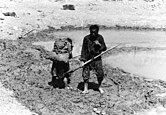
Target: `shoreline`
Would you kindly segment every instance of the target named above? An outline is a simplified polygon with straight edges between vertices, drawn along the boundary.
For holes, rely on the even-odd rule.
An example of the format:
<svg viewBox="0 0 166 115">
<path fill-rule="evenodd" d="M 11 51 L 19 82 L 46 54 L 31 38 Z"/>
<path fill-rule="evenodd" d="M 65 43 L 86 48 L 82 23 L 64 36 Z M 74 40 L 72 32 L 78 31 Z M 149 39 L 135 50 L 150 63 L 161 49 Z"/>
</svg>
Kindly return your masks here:
<svg viewBox="0 0 166 115">
<path fill-rule="evenodd" d="M 99 109 L 109 114 L 120 114 L 118 115 L 127 114 L 133 115 L 136 113 L 150 111 L 160 105 L 164 108 L 166 107 L 166 96 L 160 97 L 159 95 L 166 92 L 166 82 L 161 80 L 152 80 L 146 79 L 142 76 L 129 73 L 119 68 L 114 68 L 107 64 L 104 64 L 106 79 L 102 84 L 106 92 L 102 97 L 96 90 L 91 89 L 89 94 L 84 97 L 81 93 L 81 84 L 82 82 L 81 69 L 72 74 L 71 79 L 71 86 L 75 89 L 72 91 L 65 89 L 55 89 L 47 84 L 52 77 L 50 73 L 51 62 L 48 60 L 43 58 L 41 54 L 35 47 L 32 43 L 36 41 L 46 41 L 53 40 L 63 36 L 56 36 L 56 32 L 74 31 L 81 30 L 81 31 L 88 30 L 91 24 L 97 24 L 100 26 L 100 30 L 110 30 L 142 31 L 146 32 L 149 31 L 164 31 L 156 33 L 164 33 L 163 39 L 161 39 L 161 43 L 164 44 L 162 48 L 160 43 L 156 44 L 157 36 L 153 44 L 142 43 L 138 44 L 128 44 L 121 48 L 107 54 L 108 55 L 116 54 L 125 52 L 144 51 L 152 50 L 150 46 L 153 46 L 154 50 L 165 50 L 165 45 L 162 40 L 165 40 L 166 22 L 166 3 L 162 0 L 153 1 L 143 0 L 138 1 L 136 0 L 84 0 L 85 1 L 77 0 L 68 0 L 69 3 L 75 5 L 75 10 L 64 10 L 62 6 L 66 3 L 67 4 L 66 0 L 2 0 L 2 4 L 0 4 L 0 36 L 1 76 L 0 80 L 4 87 L 14 92 L 13 97 L 27 109 L 37 114 L 50 115 L 58 114 L 75 115 L 83 115 L 95 114 L 93 110 L 95 108 Z M 77 60 L 71 60 L 71 67 L 74 68 L 80 65 Z M 7 13 L 14 12 L 17 17 L 9 16 L 4 16 L 3 13 Z M 137 37 L 135 36 L 137 35 L 124 32 L 124 34 Z M 92 81 L 96 80 L 94 76 L 92 76 Z M 151 38 L 153 38 L 153 34 L 149 34 Z M 20 34 L 23 38 L 19 39 Z M 36 31 L 29 32 L 34 29 Z M 121 35 L 120 31 L 117 35 Z M 140 115 L 148 115 L 144 113 Z"/>
<path fill-rule="evenodd" d="M 125 32 L 125 30 L 129 31 L 127 30 L 136 31 L 166 31 L 166 28 L 157 28 L 153 27 L 153 28 L 148 27 L 136 26 L 120 26 L 122 25 L 111 26 L 99 25 L 101 31 L 102 30 L 124 30 Z M 49 26 L 48 29 L 44 29 L 40 31 L 42 31 L 49 30 L 50 32 L 55 31 L 55 32 L 58 31 L 67 31 L 82 30 L 88 30 L 90 26 L 90 25 L 94 25 L 92 24 L 88 24 L 87 26 L 83 27 L 75 27 L 72 25 L 61 26 L 60 29 L 57 29 L 53 27 Z"/>
</svg>

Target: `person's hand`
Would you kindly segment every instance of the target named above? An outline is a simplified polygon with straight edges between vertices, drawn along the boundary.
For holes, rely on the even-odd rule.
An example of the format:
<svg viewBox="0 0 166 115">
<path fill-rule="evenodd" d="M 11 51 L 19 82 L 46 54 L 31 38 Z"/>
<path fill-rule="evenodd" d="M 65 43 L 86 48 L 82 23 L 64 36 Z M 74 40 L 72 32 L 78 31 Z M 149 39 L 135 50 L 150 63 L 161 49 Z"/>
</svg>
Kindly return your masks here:
<svg viewBox="0 0 166 115">
<path fill-rule="evenodd" d="M 84 63 L 84 61 L 80 61 L 80 65 L 81 67 Z"/>
<path fill-rule="evenodd" d="M 94 41 L 95 45 L 101 46 L 101 45 L 98 40 L 96 40 Z"/>
<path fill-rule="evenodd" d="M 85 59 L 80 57 L 79 60 L 79 65 L 82 66 L 84 64 L 85 60 Z"/>
<path fill-rule="evenodd" d="M 94 54 L 97 55 L 101 53 L 100 50 L 101 45 L 98 40 L 95 40 L 94 43 L 94 47 L 93 45 L 94 49 Z"/>
</svg>

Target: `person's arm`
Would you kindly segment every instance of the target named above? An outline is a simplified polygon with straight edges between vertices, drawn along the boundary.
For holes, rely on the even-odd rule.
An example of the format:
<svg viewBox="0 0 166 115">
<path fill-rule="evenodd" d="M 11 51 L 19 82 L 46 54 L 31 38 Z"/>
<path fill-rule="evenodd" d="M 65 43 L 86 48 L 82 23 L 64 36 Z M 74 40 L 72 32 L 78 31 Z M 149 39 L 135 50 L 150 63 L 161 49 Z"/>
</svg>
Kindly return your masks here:
<svg viewBox="0 0 166 115">
<path fill-rule="evenodd" d="M 67 50 L 69 54 L 69 59 L 73 58 L 72 52 L 73 48 L 73 46 L 71 42 L 67 42 L 66 46 L 67 44 Z"/>
<path fill-rule="evenodd" d="M 86 36 L 83 40 L 82 48 L 81 52 L 81 56 L 79 60 L 82 61 L 84 61 L 85 63 L 86 59 L 88 50 L 87 43 L 87 41 Z"/>
<path fill-rule="evenodd" d="M 105 44 L 104 39 L 102 36 L 100 36 L 99 41 L 101 45 L 99 50 L 102 51 L 108 50 L 107 49 L 107 48 Z"/>
<path fill-rule="evenodd" d="M 56 42 L 55 40 L 54 45 L 52 52 L 58 53 L 58 48 L 56 44 L 58 43 L 56 43 L 57 41 Z"/>
</svg>

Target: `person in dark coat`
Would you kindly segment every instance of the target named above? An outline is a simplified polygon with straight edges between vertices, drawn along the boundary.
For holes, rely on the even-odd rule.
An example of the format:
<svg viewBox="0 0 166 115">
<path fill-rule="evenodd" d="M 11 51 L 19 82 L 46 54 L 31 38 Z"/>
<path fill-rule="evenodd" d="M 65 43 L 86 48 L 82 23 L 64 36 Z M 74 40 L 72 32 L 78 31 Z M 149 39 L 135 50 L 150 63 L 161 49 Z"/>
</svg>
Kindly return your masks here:
<svg viewBox="0 0 166 115">
<path fill-rule="evenodd" d="M 88 61 L 88 60 L 93 58 L 98 55 L 103 51 L 105 51 L 107 48 L 105 44 L 104 39 L 102 35 L 98 34 L 99 30 L 99 26 L 97 25 L 91 25 L 89 29 L 90 30 L 90 34 L 84 37 L 82 47 L 80 61 L 84 62 Z M 104 73 L 103 69 L 101 56 L 100 56 L 89 64 L 85 65 L 83 68 L 82 74 L 84 82 L 84 90 L 85 91 L 81 92 L 85 94 L 88 93 L 88 84 L 90 76 L 90 71 L 93 70 L 95 71 L 97 77 L 98 83 L 98 88 L 100 93 L 104 93 L 103 89 L 101 87 L 102 82 L 104 77 Z"/>
</svg>

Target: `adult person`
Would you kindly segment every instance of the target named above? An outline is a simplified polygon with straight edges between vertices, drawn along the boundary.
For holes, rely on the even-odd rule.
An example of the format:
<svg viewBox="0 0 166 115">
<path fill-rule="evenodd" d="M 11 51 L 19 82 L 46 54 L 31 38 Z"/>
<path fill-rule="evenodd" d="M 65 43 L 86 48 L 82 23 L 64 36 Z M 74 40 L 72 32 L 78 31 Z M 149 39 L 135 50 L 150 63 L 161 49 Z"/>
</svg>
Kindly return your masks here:
<svg viewBox="0 0 166 115">
<path fill-rule="evenodd" d="M 62 88 L 66 87 L 70 89 L 72 88 L 69 86 L 70 80 L 70 76 L 71 75 L 67 74 L 64 76 L 63 74 L 69 70 L 70 69 L 69 64 L 69 59 L 72 58 L 72 40 L 69 38 L 62 38 L 60 39 L 55 40 L 53 52 L 56 53 L 55 58 L 51 59 L 53 62 L 51 70 L 52 80 L 52 81 L 48 83 L 50 85 L 56 87 Z"/>
<path fill-rule="evenodd" d="M 90 30 L 90 34 L 84 37 L 82 47 L 80 61 L 85 62 L 88 60 L 93 58 L 101 53 L 101 52 L 106 50 L 107 49 L 105 44 L 104 39 L 102 35 L 98 34 L 99 30 L 99 26 L 97 25 L 91 25 L 89 29 Z M 83 68 L 82 74 L 84 82 L 84 89 L 82 93 L 87 94 L 85 93 L 89 93 L 88 90 L 88 86 L 90 75 L 90 71 L 93 70 L 94 70 L 97 77 L 98 83 L 98 89 L 100 93 L 104 93 L 104 91 L 101 87 L 102 82 L 104 77 L 104 73 L 103 69 L 101 56 L 97 58 L 89 64 L 85 65 Z"/>
</svg>

